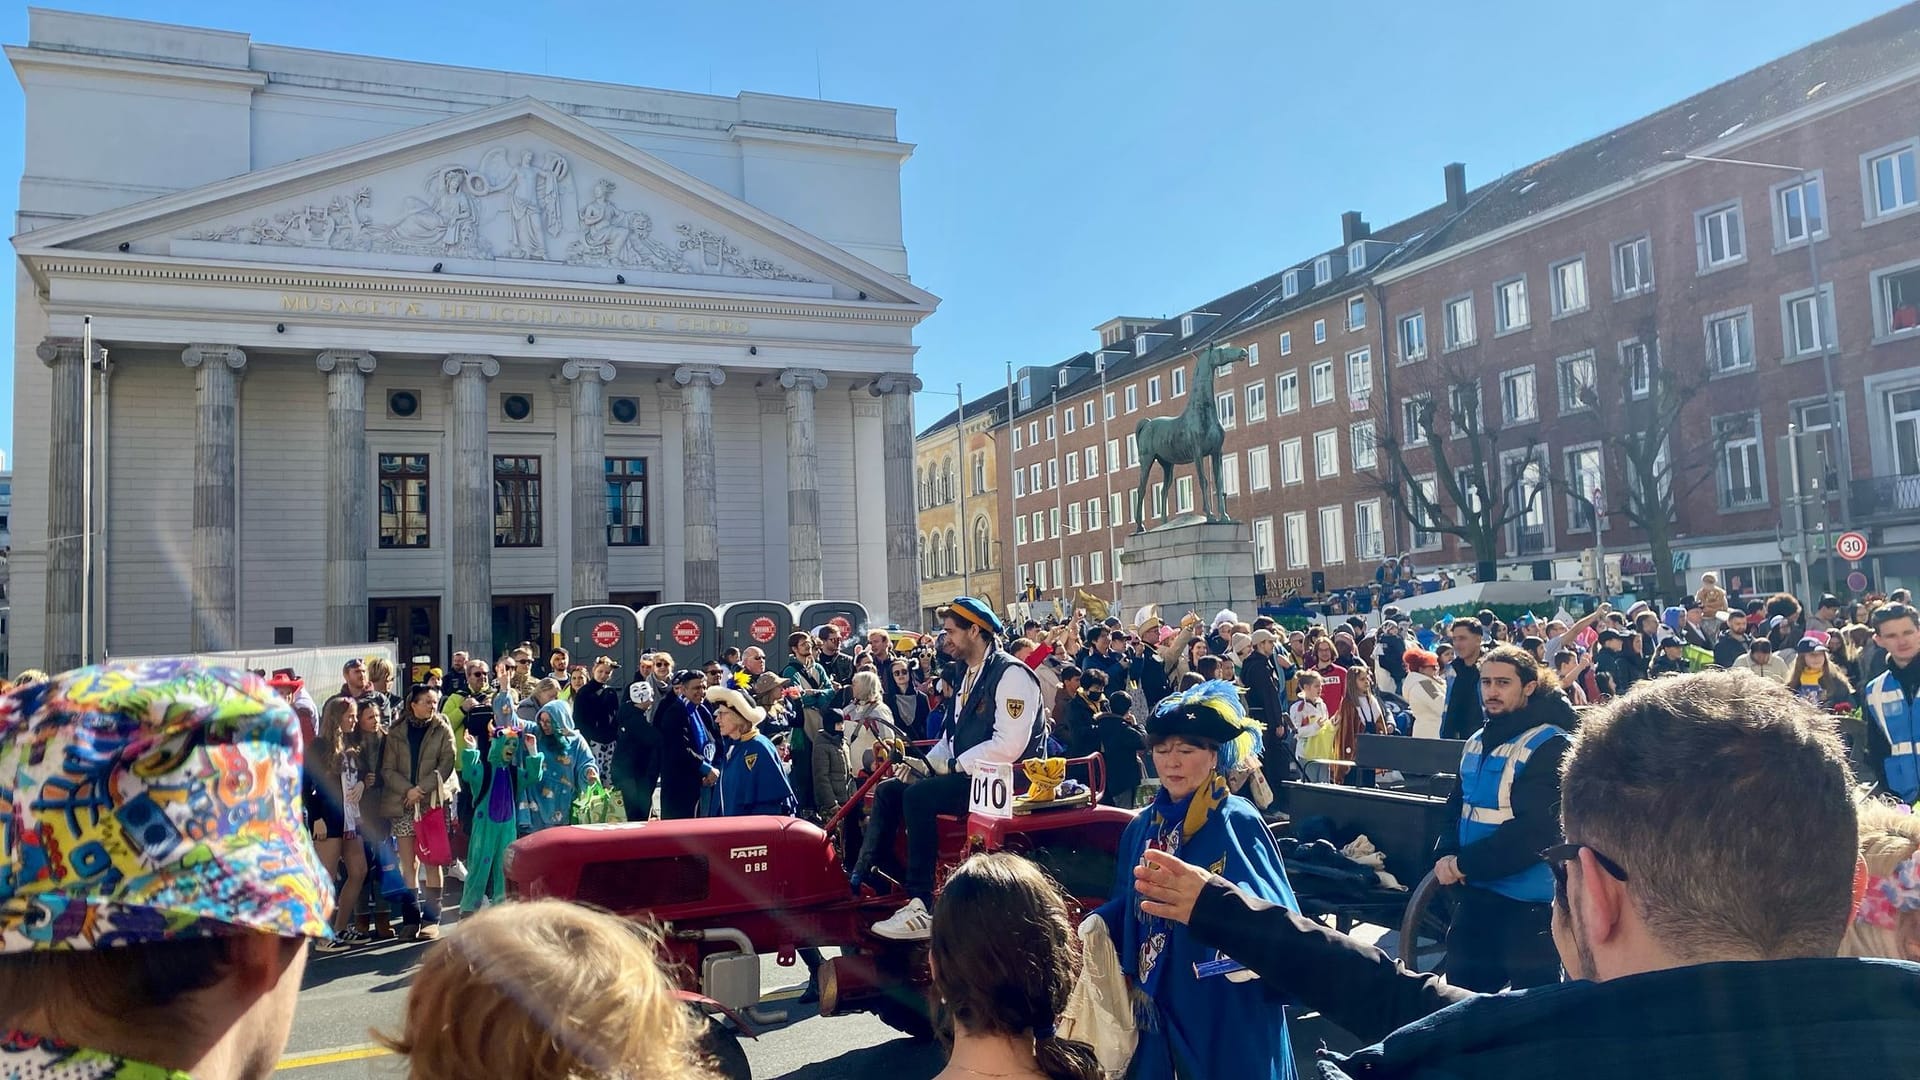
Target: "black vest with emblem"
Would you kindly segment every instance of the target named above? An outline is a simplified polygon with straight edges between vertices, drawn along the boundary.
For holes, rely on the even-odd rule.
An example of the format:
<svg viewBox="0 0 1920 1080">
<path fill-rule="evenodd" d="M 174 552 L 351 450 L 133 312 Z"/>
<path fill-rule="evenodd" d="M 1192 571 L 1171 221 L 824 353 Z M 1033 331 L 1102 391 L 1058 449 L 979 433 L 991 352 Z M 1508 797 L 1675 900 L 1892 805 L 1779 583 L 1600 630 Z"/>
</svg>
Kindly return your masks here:
<svg viewBox="0 0 1920 1080">
<path fill-rule="evenodd" d="M 993 735 L 998 682 L 1013 669 L 1019 669 L 1011 677 L 1031 679 L 1038 688 L 1038 680 L 1023 662 L 1003 650 L 995 649 L 989 654 L 959 714 L 952 722 L 953 749 L 957 756 L 989 740 Z M 1029 721 L 1031 726 L 1027 745 L 1021 756 L 1022 760 L 1039 755 L 1044 736 L 1044 722 L 1040 706 L 1033 705 L 1033 716 L 1016 718 Z"/>
</svg>

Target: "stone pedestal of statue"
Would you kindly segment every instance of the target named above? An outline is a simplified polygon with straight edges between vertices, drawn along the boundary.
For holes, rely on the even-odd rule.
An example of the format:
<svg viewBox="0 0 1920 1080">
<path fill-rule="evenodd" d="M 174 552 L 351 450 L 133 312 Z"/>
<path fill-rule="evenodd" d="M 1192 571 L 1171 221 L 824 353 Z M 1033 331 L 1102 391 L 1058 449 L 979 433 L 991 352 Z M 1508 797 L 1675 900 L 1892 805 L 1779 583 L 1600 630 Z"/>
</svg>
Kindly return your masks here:
<svg viewBox="0 0 1920 1080">
<path fill-rule="evenodd" d="M 1161 526 L 1128 537 L 1122 556 L 1122 613 L 1130 613 L 1149 603 L 1158 605 L 1162 617 L 1172 624 L 1190 609 L 1208 620 L 1222 608 L 1232 609 L 1244 620 L 1251 621 L 1255 610 L 1254 549 L 1249 526 L 1240 522 L 1224 521 L 1208 522 L 1197 514 L 1177 518 Z"/>
</svg>

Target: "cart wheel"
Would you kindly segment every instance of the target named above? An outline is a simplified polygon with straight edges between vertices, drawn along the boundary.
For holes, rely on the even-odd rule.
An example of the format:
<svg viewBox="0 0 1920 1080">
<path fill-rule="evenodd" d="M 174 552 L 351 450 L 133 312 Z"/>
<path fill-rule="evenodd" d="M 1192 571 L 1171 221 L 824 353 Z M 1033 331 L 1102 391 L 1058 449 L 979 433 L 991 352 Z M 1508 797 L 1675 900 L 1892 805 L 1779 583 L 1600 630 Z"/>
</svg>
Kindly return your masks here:
<svg viewBox="0 0 1920 1080">
<path fill-rule="evenodd" d="M 1418 971 L 1443 971 L 1447 936 L 1452 914 L 1452 899 L 1430 870 L 1410 894 L 1399 930 L 1399 958 L 1408 968 Z"/>
</svg>

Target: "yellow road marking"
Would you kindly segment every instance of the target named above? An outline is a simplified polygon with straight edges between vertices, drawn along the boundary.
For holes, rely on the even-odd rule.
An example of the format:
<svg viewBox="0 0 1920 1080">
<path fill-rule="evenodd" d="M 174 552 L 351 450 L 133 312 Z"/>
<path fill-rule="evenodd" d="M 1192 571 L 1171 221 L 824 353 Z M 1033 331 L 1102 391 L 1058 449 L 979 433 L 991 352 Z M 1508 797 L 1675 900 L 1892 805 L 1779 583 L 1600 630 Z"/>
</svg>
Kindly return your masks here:
<svg viewBox="0 0 1920 1080">
<path fill-rule="evenodd" d="M 363 1044 L 361 1045 L 313 1052 L 285 1057 L 276 1065 L 276 1071 L 283 1071 L 389 1055 L 391 1051 L 377 1044 Z"/>
</svg>

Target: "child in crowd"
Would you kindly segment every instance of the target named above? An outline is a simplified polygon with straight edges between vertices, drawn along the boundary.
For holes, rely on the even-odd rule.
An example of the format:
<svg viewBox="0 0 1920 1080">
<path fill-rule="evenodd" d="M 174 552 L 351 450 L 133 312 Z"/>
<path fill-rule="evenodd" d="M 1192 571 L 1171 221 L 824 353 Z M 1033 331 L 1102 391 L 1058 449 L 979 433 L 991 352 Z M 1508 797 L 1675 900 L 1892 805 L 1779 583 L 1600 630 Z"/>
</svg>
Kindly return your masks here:
<svg viewBox="0 0 1920 1080">
<path fill-rule="evenodd" d="M 1323 677 L 1317 672 L 1309 670 L 1298 674 L 1296 684 L 1298 698 L 1289 710 L 1290 717 L 1298 733 L 1301 759 L 1308 779 L 1314 782 L 1328 782 L 1331 778 L 1331 768 L 1315 759 L 1325 760 L 1336 757 L 1336 733 L 1329 719 L 1328 709 L 1322 697 Z"/>
</svg>

